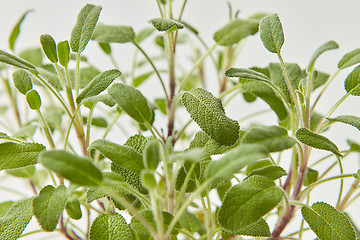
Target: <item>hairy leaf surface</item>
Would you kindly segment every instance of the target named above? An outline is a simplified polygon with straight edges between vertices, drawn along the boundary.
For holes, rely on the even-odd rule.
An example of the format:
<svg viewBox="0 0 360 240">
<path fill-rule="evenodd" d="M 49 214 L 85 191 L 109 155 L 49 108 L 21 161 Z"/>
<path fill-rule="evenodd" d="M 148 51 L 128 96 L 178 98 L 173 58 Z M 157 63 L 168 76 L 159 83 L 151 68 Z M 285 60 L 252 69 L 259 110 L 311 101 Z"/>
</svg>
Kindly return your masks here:
<svg viewBox="0 0 360 240">
<path fill-rule="evenodd" d="M 54 63 L 58 62 L 57 49 L 57 47 L 55 41 L 51 35 L 47 34 L 40 36 L 40 41 L 43 50 L 48 59 L 53 63 Z"/>
<path fill-rule="evenodd" d="M 360 62 L 360 48 L 357 48 L 345 54 L 342 59 L 338 62 L 338 65 L 337 65 L 339 69 L 344 69 L 352 66 Z"/>
<path fill-rule="evenodd" d="M 20 58 L 16 56 L 6 52 L 2 50 L 0 50 L 0 62 L 14 66 L 20 68 L 31 71 L 31 72 L 36 73 L 38 72 L 34 65 L 25 60 Z"/>
<path fill-rule="evenodd" d="M 260 37 L 266 49 L 271 52 L 274 53 L 280 54 L 281 47 L 283 46 L 284 42 L 284 35 L 282 25 L 280 21 L 279 17 L 277 14 L 273 14 L 265 17 L 261 20 L 259 28 L 260 33 Z"/>
<path fill-rule="evenodd" d="M 96 27 L 92 36 L 92 39 L 99 42 L 110 43 L 126 43 L 134 41 L 135 37 L 135 33 L 131 26 L 113 25 L 98 24 Z"/>
<path fill-rule="evenodd" d="M 360 65 L 353 69 L 353 71 L 346 77 L 345 82 L 345 90 L 349 93 L 354 96 L 360 96 Z"/>
<path fill-rule="evenodd" d="M 262 73 L 251 69 L 239 68 L 230 68 L 225 72 L 225 76 L 230 77 L 235 77 L 243 79 L 254 80 L 262 81 L 265 82 L 269 82 L 270 80 L 266 75 Z"/>
<path fill-rule="evenodd" d="M 102 214 L 95 219 L 91 226 L 90 231 L 90 240 L 114 240 L 118 239 L 127 240 L 132 240 L 130 229 L 124 218 L 120 214 L 116 213 L 111 213 L 109 214 Z"/>
<path fill-rule="evenodd" d="M 13 76 L 13 81 L 15 86 L 19 92 L 25 95 L 26 93 L 27 92 L 33 88 L 31 77 L 26 71 L 22 69 L 19 69 L 14 72 L 13 73 L 12 78 Z"/>
<path fill-rule="evenodd" d="M 26 93 L 26 100 L 29 106 L 32 110 L 39 110 L 41 106 L 41 100 L 40 96 L 36 90 L 34 88 Z"/>
<path fill-rule="evenodd" d="M 154 18 L 149 20 L 149 23 L 153 25 L 155 29 L 156 29 L 159 31 L 167 31 L 175 27 L 176 30 L 184 28 L 184 25 L 181 23 L 171 19 L 161 18 Z"/>
<path fill-rule="evenodd" d="M 70 59 L 70 48 L 69 43 L 66 39 L 66 41 L 59 42 L 57 46 L 57 52 L 59 60 L 59 62 L 62 66 L 67 67 L 68 64 Z"/>
<path fill-rule="evenodd" d="M 66 203 L 65 208 L 66 212 L 70 218 L 77 220 L 82 218 L 82 213 L 80 203 L 78 196 L 74 195 L 70 196 L 72 197 L 69 197 Z"/>
<path fill-rule="evenodd" d="M 336 42 L 331 40 L 323 44 L 318 48 L 316 49 L 311 58 L 308 67 L 308 69 L 312 69 L 314 66 L 316 61 L 320 55 L 327 51 L 339 48 L 339 46 Z"/>
<path fill-rule="evenodd" d="M 326 118 L 331 122 L 339 122 L 347 124 L 352 126 L 360 130 L 360 117 L 348 115 L 343 115 L 333 118 Z"/>
<path fill-rule="evenodd" d="M 263 176 L 267 177 L 272 180 L 275 180 L 282 177 L 287 175 L 287 173 L 282 167 L 278 166 L 273 166 L 267 166 L 263 168 L 254 170 L 249 173 L 247 177 L 247 178 L 256 175 Z"/>
<path fill-rule="evenodd" d="M 270 237 L 271 235 L 270 229 L 266 221 L 262 218 L 260 220 L 238 231 L 234 232 L 229 232 L 230 234 L 235 235 L 241 235 L 257 237 Z"/>
</svg>

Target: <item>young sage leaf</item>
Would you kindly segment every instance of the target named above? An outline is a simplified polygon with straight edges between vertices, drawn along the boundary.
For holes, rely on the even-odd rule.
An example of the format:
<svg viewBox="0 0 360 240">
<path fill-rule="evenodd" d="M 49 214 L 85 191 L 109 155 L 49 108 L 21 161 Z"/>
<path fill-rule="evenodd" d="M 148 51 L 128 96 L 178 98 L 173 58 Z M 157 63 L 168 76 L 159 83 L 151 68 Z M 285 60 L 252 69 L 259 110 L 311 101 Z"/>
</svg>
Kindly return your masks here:
<svg viewBox="0 0 360 240">
<path fill-rule="evenodd" d="M 92 108 L 93 105 L 99 102 L 101 102 L 110 107 L 111 107 L 115 106 L 116 102 L 111 98 L 109 94 L 105 93 L 107 94 L 101 94 L 96 96 L 88 97 L 82 100 L 84 106 L 88 108 Z"/>
<path fill-rule="evenodd" d="M 259 28 L 260 33 L 260 37 L 266 49 L 271 52 L 274 53 L 280 54 L 281 47 L 283 46 L 284 42 L 284 35 L 282 25 L 280 21 L 279 17 L 277 14 L 273 14 L 265 17 L 261 20 Z"/>
<path fill-rule="evenodd" d="M 145 168 L 150 170 L 153 171 L 156 169 L 160 161 L 160 154 L 158 145 L 157 141 L 154 140 L 147 143 L 144 149 L 143 160 Z"/>
<path fill-rule="evenodd" d="M 65 208 L 67 215 L 73 219 L 77 220 L 81 219 L 82 215 L 82 213 L 80 203 L 78 196 L 75 195 L 71 195 L 73 196 L 69 197 L 66 203 Z"/>
<path fill-rule="evenodd" d="M 196 88 L 184 93 L 181 100 L 186 109 L 189 113 L 192 119 L 199 125 L 201 129 L 220 144 L 223 145 L 233 145 L 237 140 L 239 136 L 239 126 L 238 122 L 227 117 L 224 110 L 222 103 L 220 99 L 215 97 L 209 92 L 201 88 Z"/>
<path fill-rule="evenodd" d="M 354 96 L 360 96 L 360 65 L 359 65 L 351 71 L 347 77 L 346 77 L 344 85 L 345 85 L 345 90 L 349 93 Z M 359 55 L 360 57 L 360 54 Z"/>
<path fill-rule="evenodd" d="M 109 87 L 108 92 L 118 105 L 131 117 L 140 123 L 150 122 L 153 114 L 148 104 L 148 102 L 141 92 L 133 87 L 125 84 L 120 83 L 116 83 Z"/>
<path fill-rule="evenodd" d="M 181 216 L 179 219 L 179 223 L 181 226 L 182 227 L 193 233 L 198 231 L 201 229 L 202 225 L 199 219 L 193 214 L 187 211 L 185 211 Z"/>
<path fill-rule="evenodd" d="M 15 49 L 15 44 L 17 39 L 20 32 L 20 29 L 21 25 L 25 19 L 26 15 L 34 10 L 30 9 L 26 11 L 25 11 L 13 28 L 11 33 L 9 37 L 9 46 L 10 50 L 14 51 Z"/>
<path fill-rule="evenodd" d="M 115 239 L 130 240 L 132 239 L 130 229 L 123 216 L 117 213 L 111 213 L 109 214 L 102 214 L 95 219 L 91 226 L 90 231 L 90 240 L 111 240 Z"/>
<path fill-rule="evenodd" d="M 80 103 L 83 99 L 96 96 L 108 88 L 113 81 L 121 75 L 120 71 L 116 69 L 112 69 L 101 73 L 92 79 L 85 89 L 82 90 L 76 100 L 76 101 L 79 105 Z"/>
<path fill-rule="evenodd" d="M 34 65 L 33 65 L 27 61 L 16 56 L 6 52 L 2 50 L 0 50 L 0 62 L 14 66 L 20 68 L 27 70 L 34 73 L 38 73 L 38 72 Z"/>
<path fill-rule="evenodd" d="M 59 62 L 63 67 L 67 67 L 70 60 L 70 48 L 69 43 L 66 39 L 65 41 L 59 42 L 57 45 L 57 52 L 59 60 Z"/>
<path fill-rule="evenodd" d="M 247 177 L 248 178 L 255 175 L 263 176 L 267 177 L 272 180 L 275 180 L 282 177 L 287 175 L 287 173 L 282 167 L 278 166 L 273 166 L 267 166 L 263 168 L 254 170 L 249 173 Z"/>
<path fill-rule="evenodd" d="M 258 31 L 259 23 L 258 21 L 250 20 L 237 19 L 230 22 L 216 32 L 215 33 L 213 37 L 216 42 L 220 45 L 225 46 L 230 46 L 237 43 L 250 35 L 254 35 Z"/>
<path fill-rule="evenodd" d="M 352 66 L 360 62 L 360 48 L 357 48 L 345 54 L 343 57 L 338 63 L 337 67 L 340 69 L 344 69 Z"/>
<path fill-rule="evenodd" d="M 150 27 L 147 27 L 143 29 L 136 34 L 135 38 L 135 42 L 139 43 L 143 41 L 151 35 L 154 31 L 154 29 Z"/>
<path fill-rule="evenodd" d="M 102 9 L 100 6 L 96 6 L 91 4 L 87 4 L 86 6 L 82 8 L 79 14 L 78 13 L 77 21 L 71 33 L 70 42 L 70 46 L 72 51 L 77 53 L 80 54 L 85 48 L 90 40 L 98 20 L 100 13 Z"/>
<path fill-rule="evenodd" d="M 13 81 L 15 86 L 19 92 L 25 95 L 25 94 L 33 88 L 31 77 L 26 71 L 22 69 L 17 69 L 19 70 L 14 71 L 12 77 L 13 77 Z"/>
<path fill-rule="evenodd" d="M 321 135 L 315 133 L 305 128 L 300 128 L 296 133 L 295 135 L 298 140 L 303 143 L 309 146 L 320 149 L 332 152 L 333 153 L 338 156 L 342 156 L 337 146 L 331 141 L 327 138 Z"/>
<path fill-rule="evenodd" d="M 33 201 L 33 210 L 36 217 L 43 230 L 48 231 L 54 231 L 59 221 L 61 215 L 64 209 L 67 198 L 67 190 L 64 185 L 60 185 L 56 188 L 50 185 L 47 185 L 42 189 L 37 197 Z"/>
<path fill-rule="evenodd" d="M 230 77 L 240 78 L 241 79 L 256 80 L 264 82 L 270 82 L 270 79 L 264 74 L 257 71 L 251 69 L 237 68 L 230 68 L 225 72 L 225 76 Z"/>
<path fill-rule="evenodd" d="M 339 48 L 339 45 L 334 41 L 328 41 L 322 45 L 317 49 L 316 50 L 313 54 L 310 60 L 308 67 L 308 69 L 313 69 L 314 66 L 316 61 L 320 55 L 327 51 Z"/>
<path fill-rule="evenodd" d="M 53 63 L 57 63 L 58 61 L 57 51 L 57 47 L 55 41 L 52 37 L 51 35 L 47 34 L 40 36 L 40 41 L 43 50 L 48 59 Z"/>
<path fill-rule="evenodd" d="M 319 172 L 316 170 L 308 167 L 306 173 L 306 175 L 304 181 L 304 186 L 308 186 L 313 183 L 317 181 L 318 180 Z"/>
<path fill-rule="evenodd" d="M 181 23 L 171 19 L 161 18 L 154 18 L 149 20 L 149 23 L 153 25 L 153 27 L 159 31 L 167 31 L 173 28 L 173 26 L 176 30 L 184 28 L 184 25 Z"/>
<path fill-rule="evenodd" d="M 343 115 L 333 118 L 326 118 L 331 122 L 339 122 L 347 124 L 352 126 L 360 130 L 360 117 L 348 115 Z"/>
<path fill-rule="evenodd" d="M 126 43 L 134 41 L 135 37 L 135 33 L 131 26 L 113 25 L 98 24 L 96 27 L 92 36 L 92 40 L 94 40 L 98 42 L 109 43 Z"/>
<path fill-rule="evenodd" d="M 263 216 L 273 209 L 282 199 L 284 192 L 276 186 L 274 182 L 268 178 L 263 176 L 256 176 L 256 175 L 246 179 L 241 183 L 232 187 L 227 193 L 218 214 L 219 223 L 223 228 L 232 232 L 238 231 L 255 223 L 260 220 L 262 216 Z"/>
<path fill-rule="evenodd" d="M 330 205 L 324 202 L 316 202 L 310 207 L 302 207 L 301 210 L 302 215 L 311 228 L 315 233 L 320 240 L 334 239 L 345 240 L 356 240 L 355 232 L 352 226 L 350 221 L 344 213 L 340 212 Z"/>
<path fill-rule="evenodd" d="M 51 150 L 49 151 L 45 151 L 40 154 L 38 158 L 40 163 L 49 169 L 53 171 L 67 179 L 76 184 L 87 186 L 96 186 L 102 183 L 102 174 L 98 168 L 87 158 L 78 156 L 75 155 L 62 150 Z"/>
<path fill-rule="evenodd" d="M 40 96 L 36 90 L 34 89 L 32 89 L 26 93 L 26 100 L 29 106 L 32 110 L 39 110 L 41 106 L 41 100 Z"/>
</svg>

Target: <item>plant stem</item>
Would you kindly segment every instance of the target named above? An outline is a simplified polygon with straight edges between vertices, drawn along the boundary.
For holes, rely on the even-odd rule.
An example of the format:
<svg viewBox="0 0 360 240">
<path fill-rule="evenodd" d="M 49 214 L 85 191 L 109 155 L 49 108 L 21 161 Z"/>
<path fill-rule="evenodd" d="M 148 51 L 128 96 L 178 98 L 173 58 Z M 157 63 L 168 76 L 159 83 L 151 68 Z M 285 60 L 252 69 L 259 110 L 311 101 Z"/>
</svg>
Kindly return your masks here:
<svg viewBox="0 0 360 240">
<path fill-rule="evenodd" d="M 42 126 L 43 131 L 49 144 L 51 148 L 51 149 L 55 149 L 55 145 L 53 140 L 48 126 L 45 120 L 42 115 L 40 110 L 36 110 L 36 112 L 40 121 L 40 122 Z"/>
<path fill-rule="evenodd" d="M 347 193 L 339 204 L 338 203 L 337 209 L 342 212 L 346 209 L 348 203 L 351 197 L 356 190 L 360 183 L 360 180 L 356 179 L 355 179 Z"/>
<path fill-rule="evenodd" d="M 22 124 L 21 125 L 21 120 L 19 110 L 17 104 L 16 94 L 14 93 L 13 95 L 11 88 L 10 83 L 8 78 L 3 78 L 1 77 L 3 81 L 5 88 L 7 94 L 10 100 L 10 103 L 14 112 L 15 118 L 18 126 L 20 127 Z"/>
</svg>

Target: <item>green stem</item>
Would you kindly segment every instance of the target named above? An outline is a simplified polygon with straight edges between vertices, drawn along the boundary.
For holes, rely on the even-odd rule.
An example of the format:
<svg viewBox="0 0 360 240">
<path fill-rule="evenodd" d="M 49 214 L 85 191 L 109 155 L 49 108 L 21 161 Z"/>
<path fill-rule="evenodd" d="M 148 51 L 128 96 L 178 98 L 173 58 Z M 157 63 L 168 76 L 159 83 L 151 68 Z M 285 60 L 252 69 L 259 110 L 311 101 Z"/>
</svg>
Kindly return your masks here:
<svg viewBox="0 0 360 240">
<path fill-rule="evenodd" d="M 344 184 L 344 182 L 342 178 L 340 181 L 340 187 L 337 203 L 336 205 L 338 209 L 339 205 L 340 207 L 343 192 Z M 341 160 L 339 156 L 336 156 L 338 165 L 339 165 L 340 170 L 340 174 L 344 174 L 343 166 Z"/>
<path fill-rule="evenodd" d="M 161 5 L 160 0 L 156 0 L 158 7 L 161 17 L 164 17 L 164 14 L 161 8 Z"/>
<path fill-rule="evenodd" d="M 36 110 L 36 112 L 38 116 L 39 120 L 41 123 L 43 131 L 49 144 L 52 149 L 55 149 L 55 145 L 53 140 L 48 126 L 45 120 L 42 115 L 40 110 Z"/>
<path fill-rule="evenodd" d="M 355 179 L 353 183 L 345 196 L 341 202 L 341 203 L 338 204 L 337 209 L 342 212 L 343 211 L 345 210 L 350 199 L 353 194 L 357 189 L 360 183 L 360 180 L 356 179 Z"/>
<path fill-rule="evenodd" d="M 95 107 L 95 105 L 92 107 L 91 107 L 89 112 L 87 120 L 86 135 L 85 139 L 86 147 L 88 147 L 90 142 L 90 133 L 91 129 L 92 117 Z"/>
<path fill-rule="evenodd" d="M 65 70 L 66 84 L 65 89 L 67 96 L 71 111 L 72 111 L 72 114 L 75 110 L 75 105 L 72 90 L 70 79 L 69 71 L 67 66 L 66 65 Z"/>
<path fill-rule="evenodd" d="M 73 124 L 75 121 L 77 114 L 80 109 L 81 104 L 79 105 L 78 106 L 74 112 L 74 114 L 71 118 L 71 120 L 66 134 L 65 139 L 64 145 L 64 149 L 66 149 L 69 137 L 70 132 Z"/>
<path fill-rule="evenodd" d="M 79 53 L 77 53 L 76 58 L 76 65 L 75 82 L 75 97 L 77 98 L 79 94 L 80 88 L 80 64 L 81 54 Z"/>
<path fill-rule="evenodd" d="M 162 212 L 159 202 L 158 196 L 160 196 L 155 192 L 157 191 L 152 190 L 151 192 L 150 190 L 151 200 L 152 210 L 155 217 L 155 218 L 157 229 L 158 238 L 156 239 L 163 240 L 164 240 L 164 228 Z"/>
<path fill-rule="evenodd" d="M 31 235 L 39 233 L 43 233 L 45 231 L 43 230 L 39 229 L 41 230 L 36 230 L 32 231 L 22 234 L 19 238 L 25 237 Z M 57 229 L 55 229 L 55 231 L 60 231 Z"/>
<path fill-rule="evenodd" d="M 108 134 L 117 121 L 121 115 L 121 113 L 118 113 L 117 115 L 113 120 L 107 127 L 102 137 L 102 139 L 105 139 Z"/>
<path fill-rule="evenodd" d="M 16 94 L 14 93 L 13 95 L 11 88 L 10 83 L 8 78 L 3 78 L 1 77 L 3 81 L 5 88 L 7 94 L 10 100 L 10 103 L 14 112 L 15 118 L 17 123 L 19 127 L 22 125 L 19 111 L 17 104 Z"/>
</svg>

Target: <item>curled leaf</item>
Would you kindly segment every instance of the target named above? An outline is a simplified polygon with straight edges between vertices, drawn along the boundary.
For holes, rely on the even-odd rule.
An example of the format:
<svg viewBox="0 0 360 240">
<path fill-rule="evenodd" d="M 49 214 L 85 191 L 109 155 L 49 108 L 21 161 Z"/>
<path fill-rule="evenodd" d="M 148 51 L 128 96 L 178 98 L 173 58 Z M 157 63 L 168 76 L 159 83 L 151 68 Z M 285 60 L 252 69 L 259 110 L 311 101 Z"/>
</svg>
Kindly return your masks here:
<svg viewBox="0 0 360 240">
<path fill-rule="evenodd" d="M 135 33 L 131 26 L 113 25 L 98 24 L 96 27 L 92 36 L 92 40 L 105 43 L 126 43 L 134 41 L 135 37 Z"/>
<path fill-rule="evenodd" d="M 171 19 L 161 18 L 154 18 L 150 20 L 149 19 L 149 23 L 151 23 L 154 27 L 155 28 L 159 31 L 167 31 L 173 28 L 173 26 L 176 30 L 184 28 L 184 25 L 181 23 Z"/>
</svg>

